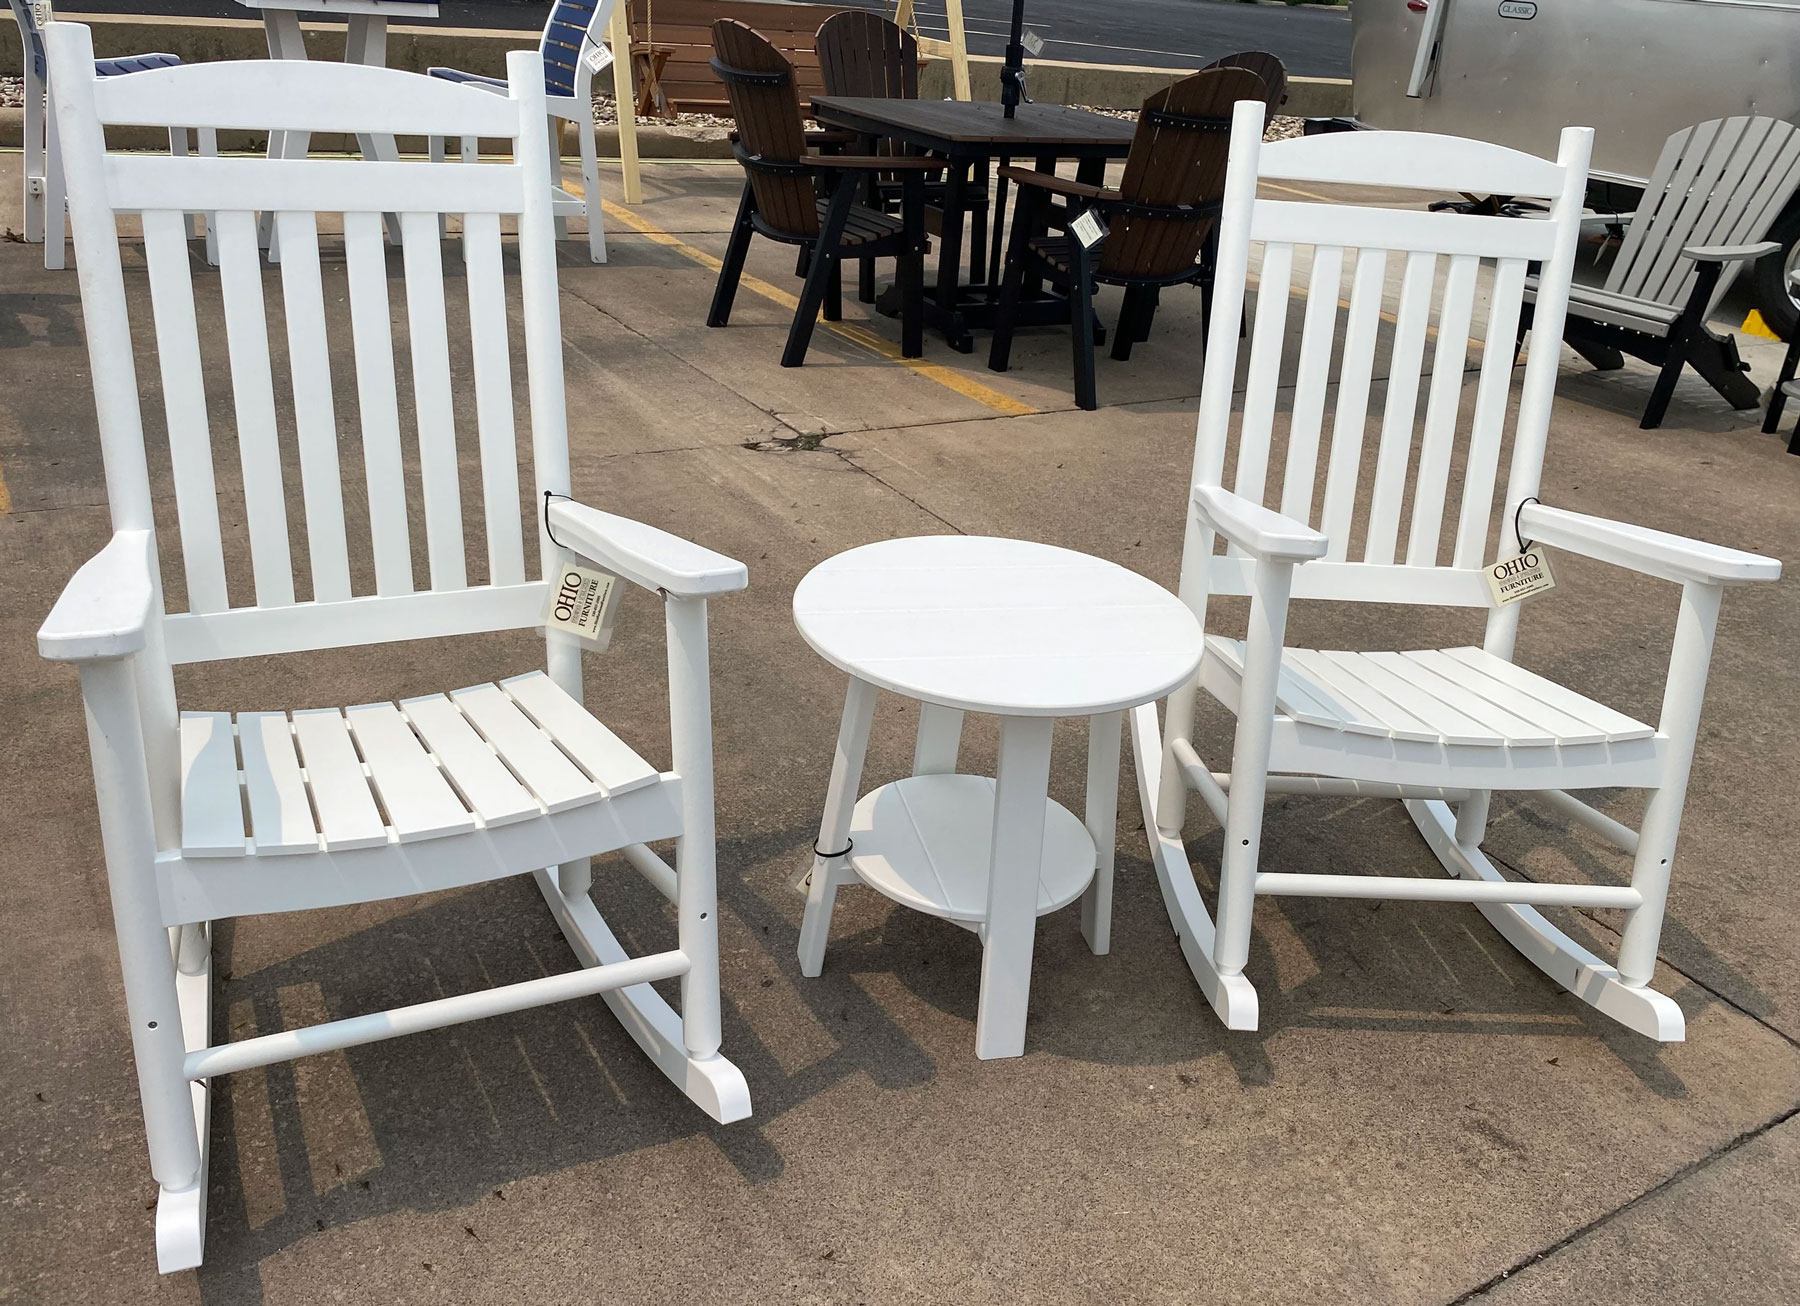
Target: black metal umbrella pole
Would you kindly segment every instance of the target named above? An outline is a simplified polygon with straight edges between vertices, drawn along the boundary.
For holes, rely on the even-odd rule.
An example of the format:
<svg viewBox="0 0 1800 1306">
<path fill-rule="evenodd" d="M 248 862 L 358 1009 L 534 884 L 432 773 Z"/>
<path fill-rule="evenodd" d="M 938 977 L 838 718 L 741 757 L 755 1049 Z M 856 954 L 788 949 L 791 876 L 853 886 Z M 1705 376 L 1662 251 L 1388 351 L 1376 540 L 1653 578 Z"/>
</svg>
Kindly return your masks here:
<svg viewBox="0 0 1800 1306">
<path fill-rule="evenodd" d="M 1005 51 L 1004 63 L 1000 73 L 1003 110 L 1005 118 L 1014 118 L 1017 105 L 1023 100 L 1024 82 L 1023 63 L 1025 52 L 1022 42 L 1025 0 L 1014 0 L 1012 9 L 1010 39 Z"/>
</svg>

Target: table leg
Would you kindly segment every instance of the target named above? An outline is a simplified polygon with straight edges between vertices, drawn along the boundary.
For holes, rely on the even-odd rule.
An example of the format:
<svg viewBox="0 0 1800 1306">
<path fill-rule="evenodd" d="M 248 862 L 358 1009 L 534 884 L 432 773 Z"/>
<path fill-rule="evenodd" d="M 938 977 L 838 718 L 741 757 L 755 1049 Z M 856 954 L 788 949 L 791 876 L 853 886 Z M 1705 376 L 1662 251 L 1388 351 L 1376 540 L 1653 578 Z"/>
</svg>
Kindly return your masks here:
<svg viewBox="0 0 1800 1306">
<path fill-rule="evenodd" d="M 263 12 L 266 39 L 271 59 L 305 59 L 307 55 L 297 11 L 266 8 Z M 302 131 L 270 131 L 267 156 L 274 159 L 305 158 L 308 151 L 310 134 Z M 274 233 L 272 213 L 263 213 L 259 225 L 259 244 L 268 249 L 271 263 L 279 260 L 278 248 Z"/>
<path fill-rule="evenodd" d="M 1082 933 L 1094 955 L 1105 955 L 1109 952 L 1122 727 L 1123 713 L 1109 712 L 1089 719 L 1089 746 L 1085 824 L 1096 846 L 1095 877 L 1082 898 Z"/>
<path fill-rule="evenodd" d="M 916 742 L 913 775 L 952 774 L 956 771 L 964 713 L 960 710 L 922 702 Z"/>
<path fill-rule="evenodd" d="M 942 315 L 946 337 L 952 348 L 963 353 L 973 352 L 973 339 L 960 318 L 960 291 L 963 230 L 966 218 L 966 197 L 970 166 L 968 159 L 953 159 L 947 161 L 946 186 L 938 267 L 937 302 Z"/>
<path fill-rule="evenodd" d="M 1004 717 L 1002 723 L 995 796 L 988 895 L 976 1036 L 977 1056 L 984 1060 L 1023 1054 L 1043 846 L 1053 720 L 1047 717 Z"/>
<path fill-rule="evenodd" d="M 838 886 L 856 881 L 848 856 L 850 822 L 858 793 L 877 694 L 875 687 L 852 676 L 848 684 L 838 740 L 812 865 L 806 883 L 807 901 L 797 949 L 802 975 L 817 977 L 821 968 Z"/>
<path fill-rule="evenodd" d="M 987 268 L 987 285 L 997 289 L 1001 282 L 1004 263 L 1004 244 L 1006 204 L 1009 182 L 998 174 L 1000 169 L 1011 166 L 1011 156 L 1000 156 L 996 161 L 990 200 L 990 247 Z"/>
<path fill-rule="evenodd" d="M 386 67 L 387 18 L 378 14 L 349 14 L 347 20 L 345 62 L 377 67 Z M 384 161 L 398 161 L 399 155 L 393 136 L 358 133 L 359 149 L 365 159 Z M 401 237 L 397 214 L 385 214 L 389 243 L 398 244 Z M 561 152 L 559 147 L 552 152 L 553 167 L 559 170 Z"/>
</svg>

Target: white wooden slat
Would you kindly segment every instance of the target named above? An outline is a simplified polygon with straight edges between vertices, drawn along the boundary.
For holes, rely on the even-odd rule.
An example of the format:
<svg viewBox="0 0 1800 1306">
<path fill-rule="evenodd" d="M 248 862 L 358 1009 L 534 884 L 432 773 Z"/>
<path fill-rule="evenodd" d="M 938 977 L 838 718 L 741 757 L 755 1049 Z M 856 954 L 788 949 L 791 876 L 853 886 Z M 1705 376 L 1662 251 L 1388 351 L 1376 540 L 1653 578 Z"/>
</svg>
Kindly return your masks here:
<svg viewBox="0 0 1800 1306">
<path fill-rule="evenodd" d="M 1328 652 L 1323 655 L 1346 674 L 1377 692 L 1432 730 L 1448 744 L 1499 746 L 1504 738 L 1480 720 L 1430 693 L 1416 680 L 1396 672 L 1393 668 L 1360 652 Z"/>
<path fill-rule="evenodd" d="M 1380 565 L 1358 562 L 1317 560 L 1295 569 L 1292 585 L 1293 599 L 1328 598 L 1342 601 L 1435 606 L 1456 606 L 1489 610 L 1493 604 L 1481 569 L 1415 568 L 1402 564 Z M 1208 584 L 1211 593 L 1245 595 L 1251 594 L 1255 569 L 1250 559 L 1218 557 L 1209 560 Z"/>
<path fill-rule="evenodd" d="M 332 63 L 292 68 L 277 60 L 243 62 L 209 62 L 97 80 L 92 93 L 101 122 L 165 126 L 172 122 L 200 128 L 241 127 L 259 130 L 507 137 L 519 132 L 518 112 L 507 97 L 471 95 L 465 88 L 438 80 L 426 81 L 382 67 Z"/>
<path fill-rule="evenodd" d="M 602 798 L 600 786 L 582 772 L 542 730 L 521 712 L 517 704 L 496 685 L 486 684 L 452 692 L 450 698 L 549 812 L 557 812 Z"/>
<path fill-rule="evenodd" d="M 404 595 L 414 589 L 400 439 L 385 247 L 379 212 L 346 212 L 343 217 L 344 237 L 362 439 L 377 590 L 380 595 Z"/>
<path fill-rule="evenodd" d="M 242 856 L 246 848 L 235 739 L 230 714 L 221 712 L 183 713 L 180 718 L 182 843 L 184 856 Z"/>
<path fill-rule="evenodd" d="M 1364 561 L 1381 564 L 1394 562 L 1401 508 L 1411 457 L 1416 409 L 1431 302 L 1435 284 L 1437 257 L 1431 253 L 1417 252 L 1408 254 L 1398 305 Z"/>
<path fill-rule="evenodd" d="M 1411 521 L 1406 558 L 1407 565 L 1436 566 L 1439 540 L 1445 513 L 1449 472 L 1456 435 L 1479 261 L 1475 256 L 1458 256 L 1451 258 L 1441 304 L 1418 470 L 1414 483 Z"/>
<path fill-rule="evenodd" d="M 1555 228 L 1547 221 L 1341 205 L 1330 206 L 1328 219 L 1322 220 L 1318 203 L 1258 199 L 1252 214 L 1252 240 L 1301 245 L 1313 244 L 1323 238 L 1347 247 L 1490 257 L 1520 257 L 1539 261 L 1549 257 Z"/>
<path fill-rule="evenodd" d="M 237 725 L 253 837 L 258 854 L 286 854 L 318 851 L 320 843 L 289 721 L 282 712 L 240 713 Z M 290 256 L 293 247 L 283 244 L 283 258 Z"/>
<path fill-rule="evenodd" d="M 522 206 L 520 169 L 511 166 L 369 160 L 285 159 L 279 169 L 268 169 L 265 159 L 249 158 L 110 154 L 105 161 L 112 201 L 120 210 L 184 209 L 205 212 L 253 203 L 273 211 L 347 212 L 352 211 L 391 212 L 409 209 L 436 214 L 469 208 L 487 212 L 517 213 Z"/>
<path fill-rule="evenodd" d="M 294 730 L 321 833 L 327 850 L 342 850 L 387 844 L 389 836 L 341 712 L 337 709 L 299 710 L 292 714 Z"/>
<path fill-rule="evenodd" d="M 1314 683 L 1350 708 L 1362 722 L 1379 723 L 1392 738 L 1421 742 L 1438 742 L 1440 734 L 1427 723 L 1342 668 L 1322 651 L 1290 648 L 1284 651 L 1284 661 L 1300 675 Z"/>
<path fill-rule="evenodd" d="M 501 681 L 500 686 L 534 722 L 557 742 L 568 755 L 612 797 L 659 781 L 658 771 L 544 673 L 537 672 Z"/>
<path fill-rule="evenodd" d="M 1325 134 L 1265 144 L 1258 159 L 1258 175 L 1270 178 L 1327 183 L 1338 182 L 1366 185 L 1369 177 L 1379 177 L 1388 185 L 1436 191 L 1463 190 L 1479 193 L 1553 197 L 1560 193 L 1565 173 L 1554 162 L 1529 153 L 1483 141 L 1412 132 L 1343 133 L 1341 140 L 1333 142 Z"/>
<path fill-rule="evenodd" d="M 321 601 L 348 599 L 351 592 L 337 439 L 315 218 L 311 212 L 282 211 L 276 215 L 275 228 L 281 254 L 282 291 L 287 330 L 313 597 Z"/>
<path fill-rule="evenodd" d="M 1328 384 L 1342 278 L 1343 248 L 1322 245 L 1314 250 L 1296 379 L 1280 510 L 1284 515 L 1310 524 L 1326 390 Z"/>
<path fill-rule="evenodd" d="M 177 211 L 142 213 L 147 262 L 189 609 L 195 612 L 222 612 L 228 603 L 210 431 L 193 294 L 185 218 Z"/>
<path fill-rule="evenodd" d="M 472 354 L 483 486 L 485 524 L 490 584 L 521 584 L 525 579 L 514 409 L 502 267 L 501 234 L 498 216 L 490 213 L 465 213 L 462 235 L 470 313 Z"/>
<path fill-rule="evenodd" d="M 482 739 L 451 700 L 442 694 L 404 700 L 399 704 L 406 717 L 438 761 L 447 779 L 489 828 L 539 815 L 542 809 L 536 800 L 518 781 L 487 742 Z"/>
<path fill-rule="evenodd" d="M 246 524 L 250 539 L 257 606 L 289 605 L 295 600 L 276 420 L 255 215 L 244 210 L 214 212 L 211 220 L 217 223 L 220 275 L 243 483 Z"/>
<path fill-rule="evenodd" d="M 1346 325 L 1345 344 L 1340 369 L 1321 530 L 1328 538 L 1327 560 L 1345 562 L 1356 497 L 1384 288 L 1387 256 L 1384 250 L 1364 248 L 1358 252 Z"/>
<path fill-rule="evenodd" d="M 363 596 L 337 603 L 301 603 L 273 609 L 241 608 L 214 614 L 177 614 L 164 620 L 165 645 L 170 661 L 176 664 L 524 628 L 541 624 L 546 587 L 541 581 L 522 585 L 381 596 Z"/>
<path fill-rule="evenodd" d="M 1451 655 L 1457 652 L 1481 652 L 1477 650 L 1420 650 L 1401 653 L 1406 661 L 1461 685 L 1469 692 L 1503 709 L 1512 715 L 1531 722 L 1560 744 L 1589 744 L 1605 742 L 1605 733 L 1584 720 L 1561 711 L 1532 694 L 1489 676 L 1467 662 Z"/>
<path fill-rule="evenodd" d="M 1293 248 L 1290 244 L 1272 243 L 1265 246 L 1260 272 L 1252 346 L 1247 367 L 1244 406 L 1241 423 L 1234 486 L 1235 494 L 1260 505 L 1265 492 L 1268 454 L 1285 340 L 1285 326 L 1290 296 Z"/>
<path fill-rule="evenodd" d="M 472 816 L 393 703 L 375 703 L 346 708 L 344 715 L 368 770 L 369 779 L 401 844 L 475 829 Z"/>
<path fill-rule="evenodd" d="M 1527 265 L 1524 260 L 1502 260 L 1497 264 L 1490 290 L 1490 312 L 1484 339 L 1482 363 L 1469 439 L 1453 562 L 1457 568 L 1475 568 L 1487 561 L 1488 535 L 1502 439 L 1504 432 Z"/>
<path fill-rule="evenodd" d="M 1459 681 L 1444 675 L 1423 663 L 1398 652 L 1372 652 L 1364 655 L 1370 660 L 1483 725 L 1494 734 L 1505 739 L 1510 745 L 1528 747 L 1549 746 L 1558 742 L 1555 734 L 1536 722 L 1517 715 L 1471 691 Z"/>
<path fill-rule="evenodd" d="M 1347 730 L 1356 733 L 1386 737 L 1386 730 L 1376 723 L 1363 721 L 1355 710 L 1302 677 L 1288 663 L 1284 654 L 1276 696 L 1278 711 L 1298 721 L 1325 728 Z M 1244 667 L 1244 641 L 1215 636 L 1206 636 L 1207 657 L 1218 660 L 1231 669 L 1233 676 L 1241 680 Z"/>
<path fill-rule="evenodd" d="M 1590 723 L 1603 732 L 1609 742 L 1648 738 L 1655 734 L 1654 728 L 1556 683 L 1476 648 L 1445 650 L 1451 658 L 1473 668 L 1489 679 L 1510 686 L 1571 717 Z"/>
<path fill-rule="evenodd" d="M 432 589 L 456 589 L 467 584 L 443 281 L 442 255 L 436 219 L 430 212 L 401 212 L 400 217 L 404 255 L 407 309 L 420 469 Z"/>
<path fill-rule="evenodd" d="M 1695 264 L 1681 257 L 1681 248 L 1706 241 L 1712 235 L 1708 214 L 1715 215 L 1725 202 L 1730 176 L 1753 120 L 1745 116 L 1726 119 L 1715 134 L 1664 234 L 1660 246 L 1653 252 L 1639 289 L 1641 296 L 1669 304 L 1685 298 L 1684 284 L 1696 274 Z"/>
</svg>

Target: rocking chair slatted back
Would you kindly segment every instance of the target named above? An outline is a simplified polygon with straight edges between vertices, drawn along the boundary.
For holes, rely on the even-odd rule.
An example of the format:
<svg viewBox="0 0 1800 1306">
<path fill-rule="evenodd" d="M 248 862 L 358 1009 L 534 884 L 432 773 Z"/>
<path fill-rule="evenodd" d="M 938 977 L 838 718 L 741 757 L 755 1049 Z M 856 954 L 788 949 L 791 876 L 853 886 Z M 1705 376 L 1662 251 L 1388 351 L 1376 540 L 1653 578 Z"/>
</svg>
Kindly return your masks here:
<svg viewBox="0 0 1800 1306">
<path fill-rule="evenodd" d="M 1607 291 L 1668 305 L 1685 305 L 1699 273 L 1695 261 L 1682 257 L 1680 250 L 1692 245 L 1727 246 L 1751 244 L 1763 238 L 1777 214 L 1800 185 L 1800 126 L 1775 118 L 1742 116 L 1704 122 L 1670 136 L 1660 156 L 1604 286 Z M 1741 260 L 1726 263 L 1706 311 L 1714 310 L 1745 265 Z"/>
<path fill-rule="evenodd" d="M 1235 452 L 1234 492 L 1311 525 L 1330 538 L 1326 558 L 1295 569 L 1294 596 L 1487 608 L 1490 603 L 1480 569 L 1492 550 L 1494 493 L 1506 427 L 1515 335 L 1529 262 L 1555 270 L 1572 266 L 1582 203 L 1588 135 L 1580 128 L 1565 133 L 1558 163 L 1476 142 L 1402 132 L 1322 136 L 1263 146 L 1261 105 L 1244 102 L 1235 113 L 1220 236 L 1219 268 L 1197 436 L 1194 485 L 1223 485 L 1228 452 Z M 1433 191 L 1496 190 L 1551 199 L 1549 218 L 1535 220 L 1257 198 L 1258 179 L 1319 183 L 1396 184 Z M 1504 521 L 1537 490 L 1559 350 L 1540 347 L 1527 360 L 1506 493 Z M 1249 593 L 1252 561 L 1234 549 L 1215 558 L 1213 541 L 1190 513 L 1182 595 L 1203 609 L 1207 593 Z M 1252 242 L 1264 247 L 1240 421 L 1233 441 L 1231 414 L 1245 271 Z M 1304 297 L 1283 466 L 1270 468 L 1291 301 L 1298 282 Z M 1477 300 L 1485 294 L 1481 362 L 1470 422 L 1458 421 Z M 1540 305 L 1537 326 L 1545 339 L 1558 340 L 1567 296 Z M 1367 413 L 1384 346 L 1387 364 L 1379 425 L 1371 433 Z M 1400 278 L 1391 331 L 1383 331 L 1386 287 L 1394 274 Z M 1339 304 L 1346 267 L 1353 269 L 1339 350 Z M 1327 452 L 1324 426 L 1329 387 L 1338 386 Z M 1543 281 L 1567 285 L 1566 270 Z"/>
<path fill-rule="evenodd" d="M 799 164 L 806 150 L 802 114 L 793 66 L 763 35 L 736 19 L 719 19 L 713 24 L 714 70 L 724 82 L 740 139 L 733 149 L 749 175 L 761 220 L 785 235 L 810 238 L 820 233 L 816 190 L 812 175 Z"/>
<path fill-rule="evenodd" d="M 1145 99 L 1118 190 L 1127 206 L 1197 206 L 1222 194 L 1228 155 L 1230 116 L 1238 99 L 1263 100 L 1265 92 L 1262 80 L 1247 70 L 1221 69 L 1196 73 Z M 1213 213 L 1188 217 L 1124 210 L 1115 210 L 1097 271 L 1103 277 L 1171 277 L 1193 267 L 1201 244 L 1217 219 Z"/>
<path fill-rule="evenodd" d="M 820 26 L 815 40 L 825 94 L 836 96 L 918 98 L 918 41 L 911 32 L 876 13 L 864 10 L 852 10 L 834 15 Z"/>
<path fill-rule="evenodd" d="M 279 62 L 217 63 L 57 88 L 57 94 L 91 99 L 64 116 L 81 124 L 165 121 L 171 108 L 194 125 L 457 135 L 512 139 L 515 162 L 507 165 L 106 155 L 97 127 L 65 148 L 109 206 L 86 205 L 87 248 L 100 252 L 83 270 L 90 333 L 110 369 L 95 376 L 115 527 L 150 529 L 149 490 L 122 270 L 116 256 L 115 212 L 141 213 L 188 607 L 165 618 L 164 639 L 172 663 L 535 625 L 544 587 L 528 579 L 521 503 L 499 223 L 504 214 L 519 222 L 522 298 L 537 493 L 569 489 L 542 75 L 521 82 L 539 58 L 526 51 L 509 56 L 510 96 L 476 96 L 448 83 L 364 65 L 306 65 L 304 96 L 292 93 L 294 68 Z M 216 211 L 221 296 L 253 604 L 233 593 L 202 357 L 216 343 L 199 332 L 183 211 Z M 486 575 L 471 583 L 458 451 L 470 428 L 470 410 L 460 412 L 450 353 L 452 319 L 465 327 L 479 472 Z M 364 489 L 345 494 L 338 425 L 328 339 L 346 327 L 352 340 Z M 383 212 L 399 213 L 413 441 L 403 438 Z M 255 214 L 273 211 L 282 254 L 279 285 L 286 348 L 272 351 Z M 462 215 L 466 310 L 447 304 L 438 218 Z M 290 533 L 285 447 L 296 450 L 307 556 L 297 568 Z M 321 257 L 319 213 L 343 215 L 343 272 Z M 284 353 L 293 414 L 291 436 L 278 417 L 276 358 Z M 415 511 L 422 521 L 428 580 L 414 574 Z M 540 531 L 539 559 L 553 566 L 553 551 Z"/>
</svg>

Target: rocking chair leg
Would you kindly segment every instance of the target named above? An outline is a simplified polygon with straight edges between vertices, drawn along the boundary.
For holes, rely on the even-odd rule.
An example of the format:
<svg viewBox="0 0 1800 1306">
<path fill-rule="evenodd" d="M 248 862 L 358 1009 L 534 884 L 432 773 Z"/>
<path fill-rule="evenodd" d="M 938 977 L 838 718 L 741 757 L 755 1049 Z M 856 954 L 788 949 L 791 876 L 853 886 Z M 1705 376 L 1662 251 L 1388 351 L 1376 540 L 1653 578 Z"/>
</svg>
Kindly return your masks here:
<svg viewBox="0 0 1800 1306">
<path fill-rule="evenodd" d="M 721 267 L 712 305 L 707 320 L 708 327 L 722 327 L 727 325 L 753 233 L 754 194 L 750 186 L 746 185 Z"/>
<path fill-rule="evenodd" d="M 797 950 L 802 975 L 816 978 L 821 972 L 838 886 L 857 881 L 846 854 L 852 814 L 857 797 L 877 694 L 873 685 L 852 677 L 848 685 L 838 740 L 812 865 L 806 882 L 807 900 Z"/>
</svg>

